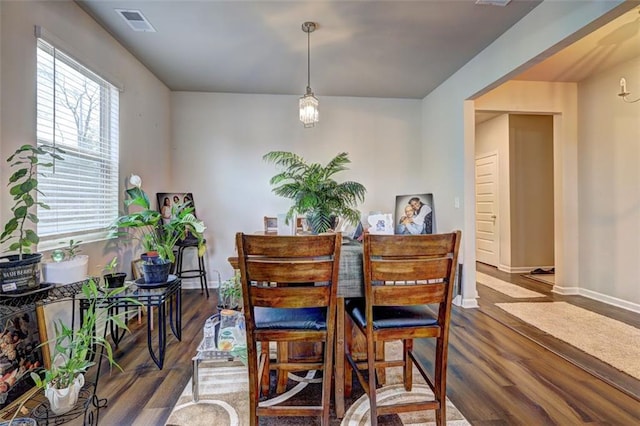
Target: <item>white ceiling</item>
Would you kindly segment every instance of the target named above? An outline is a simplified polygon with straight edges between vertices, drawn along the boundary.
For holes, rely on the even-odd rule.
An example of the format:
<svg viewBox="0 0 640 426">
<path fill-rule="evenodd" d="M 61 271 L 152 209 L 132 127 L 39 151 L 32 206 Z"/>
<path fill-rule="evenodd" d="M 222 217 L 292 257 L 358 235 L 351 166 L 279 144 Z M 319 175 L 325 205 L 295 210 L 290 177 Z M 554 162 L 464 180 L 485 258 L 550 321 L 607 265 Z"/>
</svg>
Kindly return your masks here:
<svg viewBox="0 0 640 426">
<path fill-rule="evenodd" d="M 316 21 L 319 27 L 311 36 L 311 86 L 318 97 L 331 95 L 421 99 L 540 3 L 540 0 L 514 0 L 506 6 L 476 5 L 474 0 L 348 1 L 344 0 L 242 1 L 133 0 L 129 1 L 77 0 L 78 4 L 89 13 L 172 90 L 217 92 L 302 95 L 306 87 L 307 73 L 307 35 L 300 29 L 304 21 Z M 139 9 L 158 32 L 134 32 L 114 9 Z"/>
</svg>

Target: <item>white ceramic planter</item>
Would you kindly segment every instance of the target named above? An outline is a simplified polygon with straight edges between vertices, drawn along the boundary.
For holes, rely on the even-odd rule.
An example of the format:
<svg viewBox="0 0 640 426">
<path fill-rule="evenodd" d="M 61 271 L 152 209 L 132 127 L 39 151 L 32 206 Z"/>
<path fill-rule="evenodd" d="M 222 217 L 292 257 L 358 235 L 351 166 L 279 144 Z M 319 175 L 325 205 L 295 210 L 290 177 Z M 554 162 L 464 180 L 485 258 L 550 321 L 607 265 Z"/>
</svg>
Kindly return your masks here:
<svg viewBox="0 0 640 426">
<path fill-rule="evenodd" d="M 43 262 L 42 265 L 43 282 L 59 284 L 63 285 L 78 282 L 86 279 L 88 272 L 88 265 L 89 255 L 77 255 L 75 258 L 58 262 Z"/>
<path fill-rule="evenodd" d="M 75 379 L 69 388 L 63 389 L 58 389 L 51 387 L 47 387 L 45 390 L 45 395 L 49 401 L 51 411 L 58 415 L 63 414 L 73 409 L 77 402 L 79 393 L 84 384 L 84 376 L 81 372 Z"/>
</svg>

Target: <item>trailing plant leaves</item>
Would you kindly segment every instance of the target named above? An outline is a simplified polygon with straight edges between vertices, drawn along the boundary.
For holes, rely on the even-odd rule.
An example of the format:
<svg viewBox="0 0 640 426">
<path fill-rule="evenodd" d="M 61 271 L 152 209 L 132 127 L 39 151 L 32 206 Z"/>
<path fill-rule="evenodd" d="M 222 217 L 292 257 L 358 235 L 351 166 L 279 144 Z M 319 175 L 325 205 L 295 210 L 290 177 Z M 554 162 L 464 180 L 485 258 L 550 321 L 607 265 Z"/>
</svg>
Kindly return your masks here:
<svg viewBox="0 0 640 426">
<path fill-rule="evenodd" d="M 35 231 L 31 229 L 26 229 L 24 239 L 28 241 L 30 243 L 34 245 L 38 243 L 39 242 L 39 238 Z"/>
<path fill-rule="evenodd" d="M 17 219 L 15 218 L 11 218 L 5 225 L 4 231 L 0 237 L 0 242 L 4 242 L 6 237 L 7 237 L 17 229 L 18 225 Z"/>
<path fill-rule="evenodd" d="M 14 209 L 14 217 L 17 219 L 21 219 L 26 217 L 28 211 L 26 206 L 18 206 L 18 207 Z"/>
<path fill-rule="evenodd" d="M 14 183 L 25 176 L 27 175 L 28 170 L 27 168 L 23 168 L 15 171 L 12 175 L 9 180 L 9 183 Z"/>
</svg>

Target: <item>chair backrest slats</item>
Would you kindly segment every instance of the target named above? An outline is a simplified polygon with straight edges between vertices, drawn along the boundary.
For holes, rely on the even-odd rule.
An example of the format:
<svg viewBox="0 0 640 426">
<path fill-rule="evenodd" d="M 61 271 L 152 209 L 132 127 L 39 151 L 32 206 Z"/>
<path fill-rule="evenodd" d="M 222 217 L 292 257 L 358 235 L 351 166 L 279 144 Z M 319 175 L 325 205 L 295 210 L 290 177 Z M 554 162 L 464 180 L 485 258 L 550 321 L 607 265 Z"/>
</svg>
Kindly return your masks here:
<svg viewBox="0 0 640 426">
<path fill-rule="evenodd" d="M 255 281 L 265 281 L 269 280 L 273 282 L 284 283 L 300 283 L 329 281 L 331 277 L 333 265 L 333 260 L 299 260 L 283 261 L 261 260 L 247 260 L 247 269 L 250 277 Z"/>
<path fill-rule="evenodd" d="M 371 256 L 377 256 L 388 257 L 386 256 L 437 257 L 444 256 L 453 252 L 453 247 L 456 240 L 455 233 L 447 234 L 431 234 L 429 238 L 429 244 L 426 246 L 422 240 L 413 238 L 409 235 L 403 236 L 397 236 L 381 235 L 370 235 L 371 247 Z M 384 245 L 376 243 L 384 241 Z"/>
<path fill-rule="evenodd" d="M 328 235 L 312 236 L 285 236 L 263 235 L 245 235 L 245 242 L 245 252 L 251 256 L 266 256 L 270 258 L 276 258 L 315 257 L 332 255 L 334 250 L 333 238 L 324 238 Z M 293 240 L 298 242 L 292 245 Z"/>
<path fill-rule="evenodd" d="M 371 259 L 371 279 L 374 281 L 403 281 L 432 280 L 447 279 L 451 263 L 451 258 L 446 258 L 428 259 L 378 259 Z"/>
<path fill-rule="evenodd" d="M 328 306 L 330 295 L 330 287 L 326 286 L 311 287 L 255 287 L 251 288 L 251 301 L 253 306 L 258 307 L 295 308 L 318 307 Z"/>
<path fill-rule="evenodd" d="M 389 285 L 373 286 L 373 305 L 378 306 L 417 305 L 432 304 L 444 302 L 446 295 L 446 287 L 445 283 L 439 283 L 435 284 L 411 284 Z"/>
</svg>

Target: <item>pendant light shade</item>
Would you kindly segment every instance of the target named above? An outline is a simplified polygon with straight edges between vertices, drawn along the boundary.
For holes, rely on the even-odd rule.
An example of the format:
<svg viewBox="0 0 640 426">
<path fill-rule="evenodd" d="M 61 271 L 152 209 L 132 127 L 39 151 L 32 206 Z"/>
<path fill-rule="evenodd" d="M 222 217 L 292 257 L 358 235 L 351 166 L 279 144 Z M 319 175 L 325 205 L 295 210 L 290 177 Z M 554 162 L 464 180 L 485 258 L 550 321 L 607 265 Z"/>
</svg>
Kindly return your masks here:
<svg viewBox="0 0 640 426">
<path fill-rule="evenodd" d="M 310 86 L 310 33 L 316 30 L 316 24 L 313 22 L 306 22 L 302 24 L 302 30 L 307 33 L 308 43 L 308 80 L 305 95 L 300 98 L 299 103 L 299 117 L 305 128 L 314 127 L 319 120 L 319 103 Z"/>
</svg>

